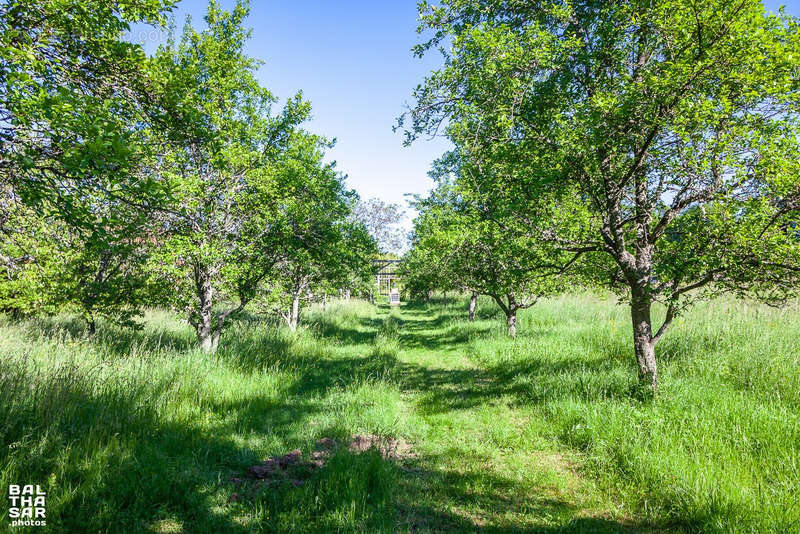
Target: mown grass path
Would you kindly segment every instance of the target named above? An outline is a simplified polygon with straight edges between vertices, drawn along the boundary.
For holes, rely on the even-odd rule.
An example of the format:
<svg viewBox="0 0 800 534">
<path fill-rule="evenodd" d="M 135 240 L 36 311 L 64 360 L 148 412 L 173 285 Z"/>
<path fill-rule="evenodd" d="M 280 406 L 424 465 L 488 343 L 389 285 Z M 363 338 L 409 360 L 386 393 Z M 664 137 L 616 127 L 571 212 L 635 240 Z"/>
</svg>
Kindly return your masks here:
<svg viewBox="0 0 800 534">
<path fill-rule="evenodd" d="M 616 511 L 614 502 L 602 494 L 592 482 L 580 476 L 572 455 L 538 433 L 534 413 L 503 392 L 495 376 L 467 355 L 469 335 L 476 333 L 468 324 L 466 330 L 453 328 L 446 314 L 431 314 L 428 309 L 401 308 L 392 310 L 382 309 L 379 318 L 390 323 L 388 331 L 396 331 L 399 342 L 398 364 L 406 424 L 413 436 L 417 468 L 405 470 L 401 479 L 400 521 L 411 531 L 494 532 L 648 532 Z"/>
</svg>

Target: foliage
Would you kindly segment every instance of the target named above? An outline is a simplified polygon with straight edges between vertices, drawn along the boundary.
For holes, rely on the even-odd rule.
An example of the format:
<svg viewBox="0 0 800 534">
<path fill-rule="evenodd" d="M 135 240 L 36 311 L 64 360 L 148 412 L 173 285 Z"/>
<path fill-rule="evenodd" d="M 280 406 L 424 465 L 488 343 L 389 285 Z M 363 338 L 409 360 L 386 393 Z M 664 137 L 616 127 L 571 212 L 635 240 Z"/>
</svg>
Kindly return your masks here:
<svg viewBox="0 0 800 534">
<path fill-rule="evenodd" d="M 186 316 L 205 350 L 214 351 L 228 318 L 237 315 L 269 284 L 271 295 L 282 295 L 281 288 L 292 287 L 294 296 L 314 285 L 316 290 L 363 284 L 375 245 L 351 211 L 359 202 L 323 157 L 328 141 L 300 130 L 311 109 L 299 92 L 277 112 L 272 112 L 277 100 L 255 77 L 261 63 L 243 52 L 249 32 L 243 25 L 250 9 L 245 1 L 237 2 L 229 13 L 211 0 L 202 32 L 194 29 L 188 19 L 179 39 L 174 36 L 150 58 L 139 47 L 120 39 L 131 20 L 159 24 L 172 3 L 158 0 L 130 0 L 115 3 L 49 2 L 42 0 L 26 6 L 13 2 L 0 8 L 3 91 L 2 127 L 4 200 L 0 228 L 7 239 L 1 244 L 6 278 L 0 286 L 1 306 L 13 314 L 49 313 L 64 309 L 79 311 L 94 332 L 96 315 L 130 326 L 144 303 L 166 303 Z"/>
<path fill-rule="evenodd" d="M 500 4 L 486 0 L 448 0 L 437 6 L 421 3 L 422 30 L 432 30 L 432 37 L 417 48 L 418 54 L 449 44 L 443 67 L 433 72 L 419 89 L 407 132 L 409 141 L 446 123 L 446 133 L 475 166 L 488 165 L 494 172 L 466 175 L 460 182 L 475 204 L 504 211 L 529 225 L 531 234 L 567 250 L 603 257 L 587 261 L 587 265 L 603 265 L 603 279 L 631 300 L 635 350 L 642 380 L 658 384 L 654 347 L 681 309 L 692 301 L 725 289 L 756 295 L 770 302 L 780 302 L 796 291 L 800 277 L 800 246 L 795 233 L 800 211 L 800 140 L 800 91 L 796 83 L 800 42 L 797 20 L 784 16 L 767 16 L 759 0 L 693 2 L 672 0 L 620 2 L 569 1 Z M 567 190 L 590 212 L 585 235 L 576 236 L 536 214 L 542 197 Z M 658 300 L 670 310 L 661 326 L 653 329 L 650 308 Z"/>
<path fill-rule="evenodd" d="M 281 155 L 287 150 L 296 126 L 308 116 L 310 106 L 298 94 L 276 115 L 270 111 L 275 99 L 254 77 L 259 62 L 245 55 L 244 48 L 249 32 L 242 26 L 249 10 L 245 2 L 238 2 L 231 12 L 224 11 L 212 0 L 205 18 L 207 26 L 203 31 L 194 30 L 187 21 L 180 41 L 160 48 L 152 61 L 153 78 L 158 81 L 160 98 L 171 103 L 170 126 L 158 140 L 168 151 L 155 169 L 172 192 L 171 204 L 163 219 L 163 242 L 153 263 L 173 289 L 172 305 L 183 312 L 195 329 L 199 340 L 206 350 L 214 351 L 227 318 L 240 312 L 255 295 L 256 288 L 280 258 L 277 246 L 285 231 L 279 218 L 282 204 L 288 201 L 303 184 L 280 182 Z M 226 301 L 230 304 L 223 308 L 214 307 Z"/>
<path fill-rule="evenodd" d="M 53 216 L 44 217 L 12 198 L 6 198 L 6 221 L 3 251 L 5 275 L 0 285 L 3 309 L 13 316 L 47 314 L 67 310 L 77 312 L 87 323 L 90 335 L 94 334 L 96 318 L 101 317 L 118 325 L 137 326 L 133 319 L 141 314 L 142 306 L 155 302 L 145 266 L 150 246 L 148 241 L 147 213 L 133 209 L 125 202 L 97 201 L 95 211 L 99 219 L 106 222 L 101 226 L 86 228 L 70 225 Z M 115 212 L 113 217 L 104 217 L 100 210 Z"/>
<path fill-rule="evenodd" d="M 528 235 L 525 228 L 512 218 L 477 210 L 460 194 L 457 186 L 441 177 L 439 186 L 427 199 L 418 200 L 416 207 L 420 213 L 415 221 L 412 248 L 405 257 L 401 270 L 410 290 L 416 293 L 427 293 L 435 289 L 466 291 L 491 297 L 505 313 L 510 336 L 516 335 L 516 311 L 533 306 L 539 298 L 562 290 L 565 283 L 565 275 L 573 265 L 577 255 L 561 251 Z M 555 206 L 553 202 L 541 202 L 542 207 Z M 558 216 L 550 209 L 551 220 Z"/>
<path fill-rule="evenodd" d="M 75 0 L 12 0 L 0 6 L 0 166 L 0 181 L 19 201 L 58 216 L 71 224 L 90 226 L 96 223 L 89 198 L 101 194 L 108 198 L 125 200 L 145 208 L 161 198 L 162 192 L 152 180 L 136 173 L 136 163 L 147 150 L 142 138 L 140 126 L 148 120 L 155 106 L 144 70 L 145 57 L 141 47 L 126 42 L 120 37 L 133 21 L 163 22 L 164 14 L 174 2 L 170 0 L 123 0 L 119 2 Z"/>
<path fill-rule="evenodd" d="M 141 162 L 153 156 L 145 140 L 147 131 L 158 118 L 159 103 L 153 97 L 142 48 L 124 41 L 121 34 L 131 22 L 161 23 L 174 2 L 161 0 L 127 0 L 120 2 L 40 1 L 6 2 L 0 8 L 0 122 L 0 180 L 3 190 L 1 222 L 4 278 L 2 285 L 3 308 L 16 316 L 21 314 L 50 313 L 66 307 L 79 310 L 93 330 L 96 314 L 126 324 L 138 313 L 144 281 L 140 228 L 148 215 L 165 200 L 164 187 L 142 171 Z"/>
<path fill-rule="evenodd" d="M 97 200 L 95 214 L 99 215 L 101 210 L 114 216 L 103 217 L 107 224 L 86 230 L 65 225 L 55 226 L 59 243 L 60 271 L 54 278 L 55 287 L 53 291 L 57 305 L 75 310 L 87 321 L 90 336 L 95 334 L 97 316 L 122 326 L 141 327 L 133 318 L 141 316 L 143 306 L 157 302 L 152 298 L 156 289 L 146 268 L 153 245 L 152 238 L 154 231 L 148 212 L 132 208 L 128 203 Z"/>
<path fill-rule="evenodd" d="M 352 208 L 359 199 L 354 191 L 345 189 L 342 177 L 338 175 L 333 164 L 324 164 L 324 148 L 329 145 L 323 140 L 307 134 L 297 134 L 292 138 L 279 166 L 278 183 L 290 193 L 281 205 L 277 221 L 273 223 L 282 229 L 274 241 L 274 252 L 278 258 L 271 273 L 264 278 L 259 287 L 258 305 L 263 309 L 279 312 L 293 330 L 297 327 L 300 303 L 344 287 L 356 287 L 371 276 L 370 259 L 377 251 L 374 240 L 369 235 L 364 225 L 352 216 Z"/>
<path fill-rule="evenodd" d="M 0 309 L 16 318 L 26 315 L 51 312 L 57 309 L 53 297 L 53 286 L 60 274 L 59 248 L 53 233 L 62 226 L 56 221 L 46 219 L 37 215 L 35 211 L 20 202 L 18 198 L 7 189 L 2 199 L 2 238 L 0 244 Z"/>
</svg>

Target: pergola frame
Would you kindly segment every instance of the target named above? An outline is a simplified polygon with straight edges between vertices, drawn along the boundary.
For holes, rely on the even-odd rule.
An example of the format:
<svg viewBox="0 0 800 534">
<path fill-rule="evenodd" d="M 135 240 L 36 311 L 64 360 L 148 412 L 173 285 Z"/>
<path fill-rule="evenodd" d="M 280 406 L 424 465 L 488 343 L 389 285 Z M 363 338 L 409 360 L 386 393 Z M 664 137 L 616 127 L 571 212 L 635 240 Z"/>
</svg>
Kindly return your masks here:
<svg viewBox="0 0 800 534">
<path fill-rule="evenodd" d="M 399 275 L 395 269 L 401 260 L 397 259 L 377 259 L 373 261 L 373 265 L 377 267 L 376 278 L 377 293 L 381 295 L 388 295 L 399 279 Z"/>
</svg>

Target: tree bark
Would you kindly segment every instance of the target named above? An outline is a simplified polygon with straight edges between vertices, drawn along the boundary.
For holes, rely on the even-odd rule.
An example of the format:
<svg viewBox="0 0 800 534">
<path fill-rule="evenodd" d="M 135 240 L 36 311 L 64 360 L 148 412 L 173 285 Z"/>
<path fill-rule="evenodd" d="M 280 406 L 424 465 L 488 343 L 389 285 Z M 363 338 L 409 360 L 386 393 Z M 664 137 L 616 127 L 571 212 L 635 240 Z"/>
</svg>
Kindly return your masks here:
<svg viewBox="0 0 800 534">
<path fill-rule="evenodd" d="M 517 310 L 509 308 L 506 313 L 507 317 L 508 335 L 513 338 L 517 337 L 516 336 L 516 326 Z"/>
<path fill-rule="evenodd" d="M 498 295 L 491 295 L 492 297 L 505 314 L 507 319 L 507 332 L 510 337 L 515 338 L 516 336 L 516 318 L 517 312 L 521 307 L 516 301 L 516 300 L 510 293 L 504 297 L 508 299 L 507 303 Z"/>
<path fill-rule="evenodd" d="M 219 328 L 213 331 L 211 335 L 211 339 L 209 353 L 216 353 L 218 347 L 219 339 L 223 328 Z"/>
<path fill-rule="evenodd" d="M 290 330 L 294 331 L 297 329 L 299 317 L 299 304 L 300 298 L 299 294 L 294 294 L 293 298 L 291 310 L 289 316 L 289 325 Z"/>
<path fill-rule="evenodd" d="M 96 322 L 93 316 L 91 316 L 87 317 L 88 332 L 88 336 L 91 338 L 95 337 L 96 331 Z"/>
<path fill-rule="evenodd" d="M 474 323 L 475 317 L 475 312 L 477 299 L 478 295 L 474 290 L 471 295 L 469 306 L 469 321 Z"/>
<path fill-rule="evenodd" d="M 651 300 L 642 288 L 632 288 L 631 309 L 635 354 L 639 368 L 639 377 L 642 382 L 651 386 L 653 390 L 657 390 L 658 382 L 657 364 L 654 351 L 655 343 L 652 335 Z"/>
<path fill-rule="evenodd" d="M 205 279 L 201 280 L 197 292 L 199 303 L 199 316 L 195 325 L 196 333 L 201 345 L 201 349 L 207 353 L 213 353 L 216 349 L 213 333 L 212 318 L 213 290 L 210 280 L 206 277 Z"/>
</svg>

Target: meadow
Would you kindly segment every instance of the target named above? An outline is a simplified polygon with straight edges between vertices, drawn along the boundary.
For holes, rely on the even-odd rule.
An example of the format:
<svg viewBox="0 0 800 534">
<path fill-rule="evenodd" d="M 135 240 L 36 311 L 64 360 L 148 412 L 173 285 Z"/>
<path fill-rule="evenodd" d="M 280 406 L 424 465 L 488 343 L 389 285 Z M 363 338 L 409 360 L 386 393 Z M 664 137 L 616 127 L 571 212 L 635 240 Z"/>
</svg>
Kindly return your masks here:
<svg viewBox="0 0 800 534">
<path fill-rule="evenodd" d="M 520 314 L 517 339 L 506 338 L 502 317 L 488 299 L 480 299 L 475 323 L 466 321 L 466 300 L 387 307 L 353 300 L 315 308 L 301 318 L 304 324 L 296 333 L 254 317 L 242 319 L 223 334 L 217 355 L 200 352 L 190 327 L 164 311 L 151 311 L 141 331 L 124 330 L 99 322 L 96 338 L 88 339 L 79 320 L 64 316 L 0 323 L 0 484 L 41 484 L 47 491 L 47 525 L 46 532 L 231 532 L 488 532 L 590 533 L 679 532 L 749 533 L 800 532 L 800 309 L 796 302 L 781 310 L 726 298 L 700 305 L 681 317 L 657 348 L 662 364 L 661 388 L 655 397 L 642 390 L 636 377 L 627 308 L 602 295 L 568 295 L 542 302 Z M 5 506 L 0 529 L 11 528 Z"/>
</svg>

